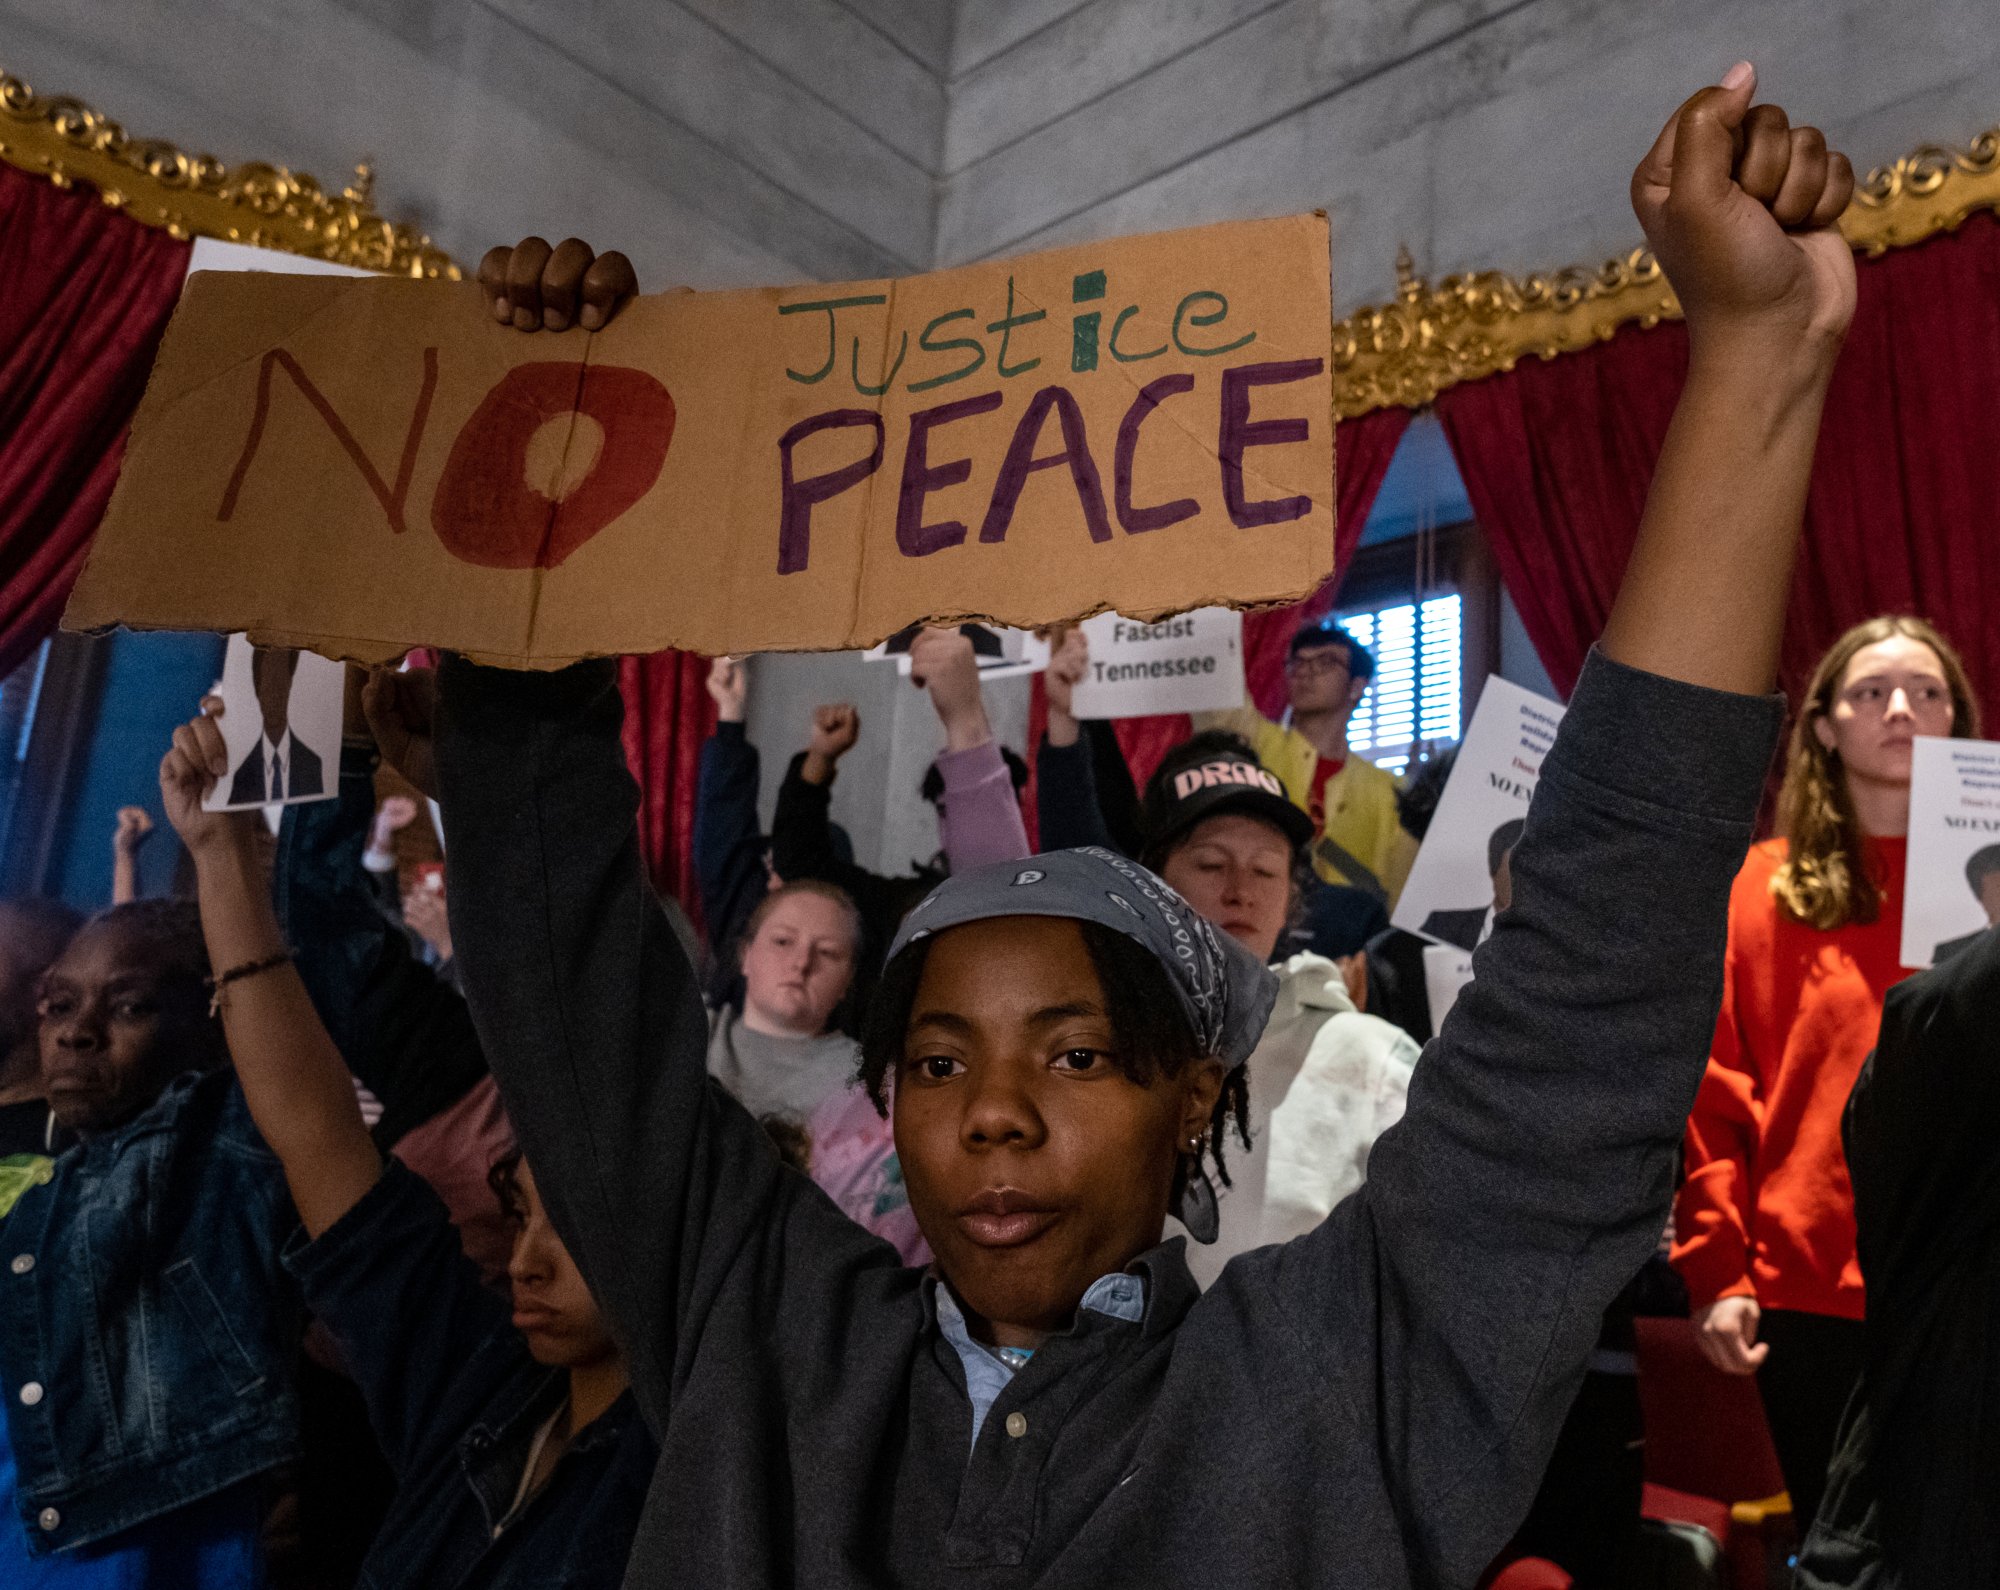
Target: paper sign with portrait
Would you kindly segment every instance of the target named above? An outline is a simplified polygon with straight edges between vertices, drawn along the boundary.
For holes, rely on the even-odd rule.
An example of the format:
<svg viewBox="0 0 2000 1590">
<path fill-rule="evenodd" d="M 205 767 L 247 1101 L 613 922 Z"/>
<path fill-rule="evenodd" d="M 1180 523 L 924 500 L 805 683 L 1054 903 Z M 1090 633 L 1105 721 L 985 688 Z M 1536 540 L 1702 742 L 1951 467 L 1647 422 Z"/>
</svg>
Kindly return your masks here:
<svg viewBox="0 0 2000 1590">
<path fill-rule="evenodd" d="M 346 668 L 320 656 L 287 648 L 256 647 L 241 634 L 230 637 L 219 692 L 224 708 L 220 726 L 227 747 L 228 769 L 203 804 L 210 810 L 256 809 L 330 799 L 337 795 Z"/>
<path fill-rule="evenodd" d="M 1489 676 L 1392 919 L 1395 926 L 1468 952 L 1484 940 L 1511 887 L 1507 864 L 1565 708 L 1497 676 Z"/>
<path fill-rule="evenodd" d="M 2000 743 L 1921 736 L 1914 741 L 1906 880 L 1900 958 L 1905 967 L 1926 967 L 1944 962 L 1967 948 L 2000 921 Z"/>
</svg>

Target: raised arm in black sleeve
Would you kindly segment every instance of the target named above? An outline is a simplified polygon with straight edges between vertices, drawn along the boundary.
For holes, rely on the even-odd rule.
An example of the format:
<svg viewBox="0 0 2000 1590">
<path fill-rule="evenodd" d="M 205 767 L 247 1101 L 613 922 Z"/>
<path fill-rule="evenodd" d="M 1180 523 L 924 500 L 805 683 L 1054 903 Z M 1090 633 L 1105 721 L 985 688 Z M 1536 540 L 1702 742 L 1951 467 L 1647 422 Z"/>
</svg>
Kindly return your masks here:
<svg viewBox="0 0 2000 1590">
<path fill-rule="evenodd" d="M 383 913 L 361 859 L 374 813 L 374 750 L 350 745 L 342 750 L 338 799 L 288 806 L 281 827 L 272 889 L 280 923 L 298 955 L 298 969 L 322 1021 L 351 1070 L 381 1102 L 385 1112 L 373 1135 L 384 1152 L 408 1132 L 453 1105 L 488 1072 L 485 1057 L 462 996 L 417 957 L 405 931 Z"/>
</svg>

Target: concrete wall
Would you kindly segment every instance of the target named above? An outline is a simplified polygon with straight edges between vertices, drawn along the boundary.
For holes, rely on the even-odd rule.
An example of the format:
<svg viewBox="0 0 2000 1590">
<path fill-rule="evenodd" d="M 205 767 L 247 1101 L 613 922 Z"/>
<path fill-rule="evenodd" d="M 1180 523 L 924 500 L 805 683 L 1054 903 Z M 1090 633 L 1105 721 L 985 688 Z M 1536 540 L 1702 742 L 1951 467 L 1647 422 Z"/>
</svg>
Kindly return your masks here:
<svg viewBox="0 0 2000 1590">
<path fill-rule="evenodd" d="M 908 272 L 929 264 L 934 171 L 944 115 L 943 55 L 949 12 L 918 0 L 223 0 L 0 0 L 0 63 L 44 92 L 76 94 L 144 137 L 161 137 L 232 162 L 255 159 L 291 165 L 338 187 L 363 157 L 375 162 L 382 213 L 416 222 L 468 266 L 493 244 L 537 231 L 553 240 L 572 233 L 630 252 L 646 283 L 721 286 Z"/>
<path fill-rule="evenodd" d="M 1598 261 L 1639 241 L 1625 195 L 1630 169 L 1674 104 L 1743 56 L 1761 64 L 1766 92 L 1821 122 L 1863 167 L 1895 159 L 1923 140 L 1959 140 L 2000 121 L 2000 32 L 1991 0 L 1933 0 L 1908 8 L 1851 0 L 1138 0 L 971 0 L 959 7 L 946 116 L 937 251 L 945 263 L 1089 238 L 1320 206 L 1334 219 L 1336 300 L 1342 310 L 1389 297 L 1399 242 L 1429 275 L 1488 265 L 1518 270 Z"/>
</svg>

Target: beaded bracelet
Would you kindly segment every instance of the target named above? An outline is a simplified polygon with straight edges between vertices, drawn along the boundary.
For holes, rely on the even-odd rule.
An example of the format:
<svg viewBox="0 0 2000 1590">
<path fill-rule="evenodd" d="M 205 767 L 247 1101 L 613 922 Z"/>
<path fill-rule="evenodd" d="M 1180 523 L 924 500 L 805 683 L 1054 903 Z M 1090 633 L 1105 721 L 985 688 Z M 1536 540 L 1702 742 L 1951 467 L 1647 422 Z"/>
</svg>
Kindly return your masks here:
<svg viewBox="0 0 2000 1590">
<path fill-rule="evenodd" d="M 296 957 L 296 950 L 288 949 L 260 960 L 241 964 L 214 975 L 205 980 L 212 993 L 210 1012 L 211 1017 L 219 1016 L 223 1008 L 225 991 L 229 984 L 290 964 Z"/>
</svg>

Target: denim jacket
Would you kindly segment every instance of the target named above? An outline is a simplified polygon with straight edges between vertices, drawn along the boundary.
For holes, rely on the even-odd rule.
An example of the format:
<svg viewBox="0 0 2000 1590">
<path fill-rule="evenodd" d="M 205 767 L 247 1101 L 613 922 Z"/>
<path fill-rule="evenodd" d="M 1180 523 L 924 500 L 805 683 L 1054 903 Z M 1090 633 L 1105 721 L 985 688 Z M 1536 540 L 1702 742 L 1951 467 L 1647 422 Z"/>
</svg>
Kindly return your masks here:
<svg viewBox="0 0 2000 1590">
<path fill-rule="evenodd" d="M 298 1411 L 290 1368 L 300 1339 L 302 1305 L 278 1255 L 296 1219 L 275 1158 L 258 1136 L 232 1071 L 183 1075 L 132 1123 L 69 1148 L 46 1183 L 29 1188 L 0 1227 L 0 1392 L 18 1470 L 17 1502 L 31 1550 L 40 1555 L 101 1541 L 129 1527 L 200 1500 L 297 1456 Z"/>
</svg>

